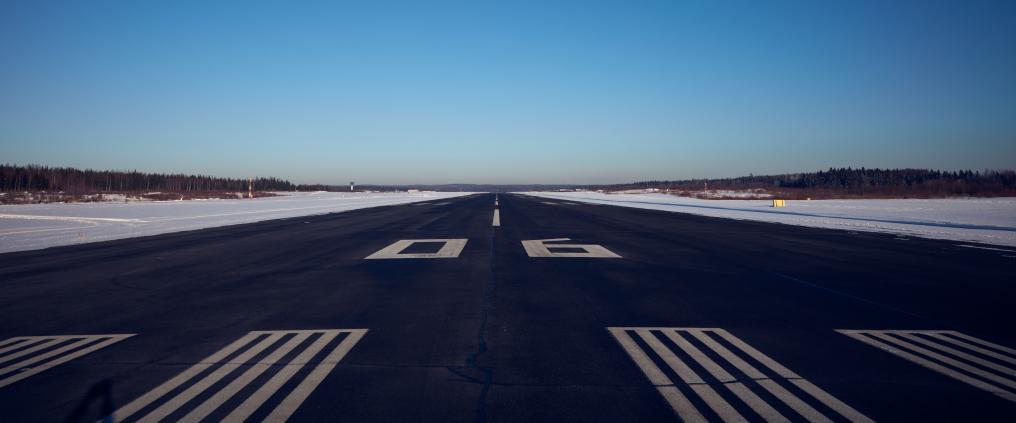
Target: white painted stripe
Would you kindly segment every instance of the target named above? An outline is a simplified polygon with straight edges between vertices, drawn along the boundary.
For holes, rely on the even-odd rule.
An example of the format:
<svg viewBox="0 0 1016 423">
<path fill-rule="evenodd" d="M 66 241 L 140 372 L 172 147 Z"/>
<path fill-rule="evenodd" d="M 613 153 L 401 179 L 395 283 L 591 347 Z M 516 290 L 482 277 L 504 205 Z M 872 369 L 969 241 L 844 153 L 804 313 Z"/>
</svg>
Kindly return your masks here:
<svg viewBox="0 0 1016 423">
<path fill-rule="evenodd" d="M 703 353 L 696 347 L 686 340 L 676 331 L 663 331 L 664 335 L 666 336 L 710 373 L 714 377 L 721 382 L 725 383 L 735 381 L 736 379 Z"/>
<path fill-rule="evenodd" d="M 285 422 L 306 399 L 310 394 L 334 368 L 337 364 L 365 334 L 366 330 L 351 330 L 345 340 L 338 346 L 320 363 L 311 372 L 266 418 L 265 422 Z"/>
<path fill-rule="evenodd" d="M 752 366 L 731 352 L 725 347 L 700 330 L 689 330 L 690 333 L 719 355 L 725 360 L 733 365 L 751 379 L 767 379 L 768 377 Z"/>
<path fill-rule="evenodd" d="M 978 346 L 946 335 L 942 333 L 932 333 L 928 335 L 941 340 L 976 352 L 1011 364 L 1016 364 L 1016 359 L 999 353 L 997 352 L 988 350 Z"/>
<path fill-rule="evenodd" d="M 1000 345 L 964 334 L 960 332 L 952 331 L 943 331 L 942 334 L 946 334 L 960 338 L 998 350 L 1007 353 L 1011 355 L 1016 356 L 1016 350 Z"/>
<path fill-rule="evenodd" d="M 172 413 L 220 380 L 231 373 L 243 364 L 250 360 L 259 353 L 274 344 L 283 337 L 283 333 L 274 333 L 263 339 L 253 347 L 249 348 L 232 360 L 224 364 L 205 377 L 140 419 L 139 423 L 159 422 L 167 418 Z"/>
<path fill-rule="evenodd" d="M 18 363 L 9 368 L 17 370 L 45 360 L 51 360 L 36 366 L 27 369 L 0 380 L 0 388 L 24 379 L 59 365 L 106 347 L 135 335 L 131 334 L 116 334 L 114 335 L 88 335 L 67 337 L 63 339 L 75 339 L 80 338 L 81 340 Z M 5 367 L 0 373 L 9 372 Z M 80 348 L 86 345 L 88 347 Z"/>
<path fill-rule="evenodd" d="M 852 422 L 874 423 L 874 421 L 853 408 L 844 403 L 805 379 L 789 379 L 789 381 L 800 389 L 807 393 Z"/>
<path fill-rule="evenodd" d="M 700 377 L 657 338 L 650 330 L 639 330 L 635 331 L 666 364 L 695 392 L 724 422 L 746 421 L 743 417 L 726 401 L 709 386 Z"/>
<path fill-rule="evenodd" d="M 674 386 L 672 381 L 662 372 L 626 332 L 625 328 L 606 328 L 619 343 L 629 356 L 643 372 L 649 380 L 653 384 L 679 417 L 686 422 L 703 422 L 707 421 L 689 400 Z"/>
<path fill-rule="evenodd" d="M 969 245 L 957 245 L 960 247 L 979 249 L 1004 252 L 1016 253 L 1016 250 L 1012 250 L 999 248 L 988 247 Z"/>
<path fill-rule="evenodd" d="M 311 334 L 301 333 L 292 337 L 282 346 L 276 349 L 241 375 L 182 418 L 180 422 L 200 422 L 229 399 L 281 359 L 289 352 L 308 338 Z"/>
<path fill-rule="evenodd" d="M 832 423 L 832 420 L 826 417 L 809 405 L 771 379 L 764 379 L 755 381 L 762 387 L 803 417 L 810 422 L 825 422 Z"/>
<path fill-rule="evenodd" d="M 493 216 L 492 226 L 497 227 L 501 226 L 499 210 L 495 208 Z"/>
<path fill-rule="evenodd" d="M 1016 402 L 1016 394 L 1008 391 L 1001 387 L 993 385 L 953 369 L 903 350 L 900 348 L 873 338 L 867 335 L 883 331 L 836 330 L 845 335 L 874 347 L 896 355 L 921 366 L 958 380 L 972 386 L 994 394 L 1010 401 Z"/>
<path fill-rule="evenodd" d="M 224 421 L 232 421 L 241 422 L 246 420 L 252 414 L 302 368 L 302 366 L 289 365 L 284 367 L 224 419 Z M 293 361 L 296 363 L 306 363 L 310 360 L 322 349 L 337 336 L 340 332 L 335 331 L 322 334 L 310 347 L 300 353 Z"/>
<path fill-rule="evenodd" d="M 171 379 L 117 410 L 108 420 L 113 421 L 122 421 L 172 391 L 208 368 L 216 364 L 249 343 L 260 334 L 251 332 L 226 347 L 214 353 Z"/>
<path fill-rule="evenodd" d="M 651 358 L 628 335 L 626 331 L 634 331 L 655 354 L 664 362 L 724 421 L 745 421 L 744 417 L 727 401 L 718 394 L 657 337 L 656 332 L 660 332 L 685 354 L 693 360 L 757 415 L 770 422 L 785 422 L 789 419 L 752 389 L 762 389 L 789 407 L 806 420 L 814 422 L 831 422 L 831 419 L 783 386 L 754 367 L 711 336 L 715 334 L 750 357 L 816 400 L 850 421 L 859 422 L 871 422 L 872 420 L 796 374 L 725 330 L 717 328 L 667 328 L 655 327 L 631 328 L 613 327 L 608 328 L 629 355 L 655 385 L 672 383 L 662 371 L 656 367 Z M 732 365 L 757 383 L 757 388 L 744 384 L 725 368 L 723 364 Z M 680 333 L 686 332 L 722 358 L 725 363 L 716 362 L 698 346 Z"/>
<path fill-rule="evenodd" d="M 652 384 L 657 386 L 672 385 L 673 383 L 629 336 L 623 328 L 608 328 L 608 330 L 622 346 L 629 355 L 643 371 Z"/>
<path fill-rule="evenodd" d="M 687 384 L 703 384 L 705 383 L 697 374 L 666 347 L 648 330 L 636 330 L 636 332 L 651 349 Z"/>
<path fill-rule="evenodd" d="M 672 408 L 683 422 L 692 423 L 704 423 L 708 421 L 680 391 L 674 386 L 658 386 L 657 391 L 663 396 L 665 400 Z"/>
<path fill-rule="evenodd" d="M 47 339 L 42 342 L 37 343 L 28 348 L 23 349 L 2 357 L 0 357 L 0 363 L 5 363 L 15 359 L 53 346 L 66 341 L 69 339 L 61 338 L 53 338 L 51 339 Z M 5 373 L 1 369 L 0 374 Z"/>
<path fill-rule="evenodd" d="M 28 341 L 32 341 L 30 338 L 18 337 L 12 337 L 0 342 L 0 354 L 4 353 L 11 350 L 24 347 Z"/>
<path fill-rule="evenodd" d="M 694 384 L 689 386 L 720 418 L 723 422 L 746 422 L 747 420 L 736 411 L 731 404 L 718 395 L 709 385 L 703 384 Z"/>
<path fill-rule="evenodd" d="M 756 394 L 750 390 L 743 384 L 737 382 L 725 384 L 725 386 L 767 422 L 789 422 L 790 420 L 785 417 Z"/>
<path fill-rule="evenodd" d="M 784 367 L 767 356 L 731 334 L 725 330 L 721 329 L 714 329 L 712 330 L 725 340 L 744 352 L 754 359 L 770 369 L 782 377 L 787 379 L 800 378 L 797 374 Z"/>
<path fill-rule="evenodd" d="M 984 379 L 1012 388 L 1016 388 L 1016 382 L 1007 379 L 1003 377 L 937 353 L 921 347 L 905 340 L 893 337 L 886 333 L 873 333 L 869 335 L 879 338 L 884 341 L 889 342 L 938 361 L 939 362 L 981 377 Z M 896 334 L 902 336 L 905 334 Z"/>
<path fill-rule="evenodd" d="M 721 382 L 736 396 L 767 421 L 773 422 L 778 421 L 788 421 L 785 417 L 766 403 L 759 397 L 742 384 L 737 382 L 734 377 L 687 340 L 682 337 L 678 331 L 669 330 L 662 333 L 692 358 L 716 379 Z"/>
<path fill-rule="evenodd" d="M 992 369 L 1011 377 L 1016 377 L 1016 370 L 975 356 L 948 346 L 948 345 L 931 341 L 920 337 L 915 334 L 898 334 L 909 341 L 919 343 L 925 346 L 960 358 L 961 359 Z"/>
<path fill-rule="evenodd" d="M 367 329 L 334 329 L 328 330 L 252 331 L 139 398 L 107 417 L 108 421 L 122 421 L 155 403 L 193 380 L 191 385 L 139 419 L 140 422 L 162 421 L 187 407 L 204 392 L 221 384 L 226 377 L 242 367 L 246 370 L 221 388 L 217 388 L 208 398 L 188 411 L 179 421 L 194 422 L 206 420 L 274 367 L 279 369 L 249 396 L 239 401 L 240 405 L 230 411 L 224 421 L 244 421 L 259 409 L 291 379 L 340 334 L 347 333 L 346 337 L 271 411 L 266 421 L 284 421 L 297 409 L 324 378 L 363 336 Z M 299 349 L 299 353 L 285 363 L 281 361 Z M 265 354 L 259 361 L 253 363 L 254 357 Z M 214 368 L 211 372 L 195 381 L 198 376 Z M 315 334 L 320 335 L 307 345 Z"/>
<path fill-rule="evenodd" d="M 5 374 L 17 370 L 29 367 L 33 364 L 55 357 L 82 347 L 96 340 L 85 338 L 64 345 L 60 347 L 26 359 L 16 363 L 7 365 L 0 369 L 0 374 Z M 54 340 L 41 347 L 48 347 L 64 340 Z M 32 348 L 37 350 L 42 348 Z"/>
</svg>

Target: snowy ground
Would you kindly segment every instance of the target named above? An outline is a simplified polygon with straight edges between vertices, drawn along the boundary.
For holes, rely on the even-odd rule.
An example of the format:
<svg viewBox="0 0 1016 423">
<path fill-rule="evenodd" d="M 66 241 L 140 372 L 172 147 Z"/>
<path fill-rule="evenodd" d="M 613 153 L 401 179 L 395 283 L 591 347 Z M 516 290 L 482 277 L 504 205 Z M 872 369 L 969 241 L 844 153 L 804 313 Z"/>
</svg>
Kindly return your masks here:
<svg viewBox="0 0 1016 423">
<path fill-rule="evenodd" d="M 861 231 L 887 232 L 909 236 L 978 242 L 1016 247 L 1016 198 L 951 199 L 865 200 L 832 200 L 788 201 L 787 208 L 771 208 L 771 200 L 706 200 L 662 194 L 607 194 L 592 192 L 531 192 L 526 194 L 548 198 L 678 212 L 726 218 L 763 221 L 806 226 Z"/>
<path fill-rule="evenodd" d="M 345 211 L 371 207 L 450 198 L 468 194 L 431 192 L 409 193 L 316 193 L 283 193 L 279 196 L 246 200 L 198 200 L 163 202 L 97 203 L 18 205 L 0 205 L 0 253 L 44 248 L 55 246 L 126 238 L 299 216 Z"/>
</svg>

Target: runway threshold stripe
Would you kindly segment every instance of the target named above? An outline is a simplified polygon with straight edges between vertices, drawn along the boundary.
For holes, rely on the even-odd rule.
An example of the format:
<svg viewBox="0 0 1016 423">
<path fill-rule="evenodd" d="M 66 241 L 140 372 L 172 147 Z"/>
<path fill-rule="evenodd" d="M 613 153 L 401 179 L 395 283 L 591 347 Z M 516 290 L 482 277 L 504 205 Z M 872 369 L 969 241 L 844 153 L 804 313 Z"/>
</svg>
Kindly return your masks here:
<svg viewBox="0 0 1016 423">
<path fill-rule="evenodd" d="M 685 351 L 711 375 L 726 386 L 731 392 L 767 421 L 786 421 L 786 418 L 740 382 L 737 382 L 735 378 L 718 364 L 684 338 L 673 331 L 667 331 L 663 334 Z"/>
<path fill-rule="evenodd" d="M 111 334 L 109 335 L 73 335 L 20 337 L 7 340 L 0 344 L 5 346 L 0 352 L 0 363 L 0 388 L 4 387 L 59 365 L 70 361 L 111 345 L 134 335 L 135 334 Z"/>
<path fill-rule="evenodd" d="M 272 411 L 266 421 L 285 421 L 345 355 L 362 337 L 367 329 L 334 329 L 330 330 L 256 331 L 249 333 L 116 411 L 108 418 L 113 421 L 123 421 L 156 404 L 186 385 L 190 385 L 135 421 L 152 422 L 165 420 L 178 413 L 187 412 L 177 421 L 194 422 L 206 420 L 224 405 L 270 370 L 277 370 L 270 378 L 260 384 L 255 391 L 242 401 L 223 421 L 243 421 L 259 409 L 294 376 L 340 335 L 346 335 L 303 379 Z M 221 386 L 201 403 L 188 410 L 187 406 L 211 387 Z M 247 370 L 224 385 L 223 381 L 241 367 Z M 297 351 L 296 356 L 289 360 L 284 359 Z"/>
<path fill-rule="evenodd" d="M 327 356 L 282 402 L 266 419 L 266 421 L 286 421 L 318 385 L 322 382 L 324 378 L 364 335 L 367 330 L 357 330 L 351 332 L 348 337 Z"/>
<path fill-rule="evenodd" d="M 1012 349 L 954 331 L 938 330 L 836 330 L 856 340 L 898 356 L 926 368 L 1016 403 L 1016 369 L 1005 364 L 1013 364 L 1016 358 Z"/>
<path fill-rule="evenodd" d="M 301 333 L 291 338 L 282 346 L 248 369 L 245 373 L 217 392 L 203 403 L 182 418 L 181 422 L 199 422 L 232 397 L 270 367 L 282 358 L 294 348 L 308 338 L 311 334 Z"/>
<path fill-rule="evenodd" d="M 743 416 L 735 406 L 713 388 L 729 391 L 729 398 L 734 398 L 763 421 L 782 422 L 799 418 L 785 416 L 758 394 L 766 391 L 806 421 L 817 422 L 830 422 L 834 420 L 808 403 L 818 402 L 851 422 L 869 422 L 873 421 L 725 330 L 716 328 L 616 327 L 608 327 L 609 331 L 671 406 L 680 419 L 690 421 L 702 421 L 707 420 L 649 355 L 657 357 L 722 421 L 743 421 L 756 418 Z M 681 356 L 686 356 L 709 376 L 709 381 L 699 375 Z M 745 357 L 760 364 L 774 376 L 770 376 L 749 363 Z M 635 342 L 630 333 L 636 334 L 649 349 L 645 350 Z M 804 399 L 785 387 L 791 385 L 807 395 Z M 747 377 L 743 380 L 730 371 L 734 368 Z M 722 361 L 714 360 L 702 347 L 717 355 Z M 721 341 L 735 348 L 736 352 L 724 345 Z M 695 340 L 702 345 L 695 345 L 691 340 Z"/>
<path fill-rule="evenodd" d="M 618 328 L 607 328 L 610 332 L 650 381 L 684 422 L 703 422 L 707 421 L 690 401 L 675 387 L 673 382 L 666 375 L 632 339 L 625 330 Z"/>
</svg>

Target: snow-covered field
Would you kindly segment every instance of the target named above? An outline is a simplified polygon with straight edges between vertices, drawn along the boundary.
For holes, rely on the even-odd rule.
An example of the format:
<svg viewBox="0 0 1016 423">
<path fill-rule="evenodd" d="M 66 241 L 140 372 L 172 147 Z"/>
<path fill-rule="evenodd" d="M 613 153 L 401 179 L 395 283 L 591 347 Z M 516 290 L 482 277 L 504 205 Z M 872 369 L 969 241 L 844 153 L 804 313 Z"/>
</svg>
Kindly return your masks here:
<svg viewBox="0 0 1016 423">
<path fill-rule="evenodd" d="M 899 199 L 787 201 L 787 208 L 771 208 L 771 200 L 706 200 L 662 194 L 608 194 L 593 192 L 530 192 L 526 194 L 547 198 L 678 212 L 717 217 L 771 222 L 816 227 L 861 231 L 887 232 L 910 236 L 977 242 L 1010 246 L 1016 246 L 1016 198 L 936 199 Z"/>
<path fill-rule="evenodd" d="M 45 248 L 55 246 L 151 235 L 275 219 L 336 212 L 379 206 L 445 199 L 465 195 L 469 193 L 426 192 L 412 193 L 336 193 L 315 192 L 311 193 L 283 193 L 279 196 L 246 200 L 198 200 L 163 202 L 97 203 L 14 205 L 0 205 L 0 253 Z"/>
</svg>

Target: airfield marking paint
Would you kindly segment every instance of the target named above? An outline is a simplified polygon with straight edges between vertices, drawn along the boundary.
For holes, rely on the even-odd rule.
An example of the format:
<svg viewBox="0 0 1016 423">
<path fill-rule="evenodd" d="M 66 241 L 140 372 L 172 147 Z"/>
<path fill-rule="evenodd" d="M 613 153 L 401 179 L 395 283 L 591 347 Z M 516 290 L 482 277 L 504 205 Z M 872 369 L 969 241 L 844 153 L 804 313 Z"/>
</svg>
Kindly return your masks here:
<svg viewBox="0 0 1016 423">
<path fill-rule="evenodd" d="M 419 239 L 417 240 L 400 240 L 364 258 L 367 259 L 396 259 L 419 258 L 455 258 L 459 256 L 468 239 Z M 421 242 L 443 242 L 444 244 L 439 251 L 432 253 L 400 253 L 413 244 Z"/>
<path fill-rule="evenodd" d="M 111 334 L 107 335 L 73 335 L 16 337 L 5 340 L 1 345 L 0 354 L 9 353 L 0 357 L 0 388 L 14 383 L 54 367 L 103 348 L 133 336 L 135 334 Z"/>
<path fill-rule="evenodd" d="M 650 352 L 656 356 L 723 421 L 744 421 L 745 417 L 712 388 L 722 386 L 754 413 L 766 421 L 787 421 L 789 420 L 756 392 L 767 392 L 805 420 L 815 422 L 832 422 L 830 418 L 787 389 L 785 385 L 792 385 L 811 396 L 810 400 L 819 402 L 848 420 L 858 422 L 871 422 L 872 420 L 773 360 L 723 329 L 715 328 L 619 327 L 606 328 L 683 421 L 706 421 L 707 419 L 677 387 L 676 383 L 649 357 Z M 706 381 L 678 356 L 677 351 L 688 357 L 717 381 L 712 383 Z M 725 361 L 717 362 L 691 342 L 692 338 Z M 748 357 L 764 366 L 773 377 L 748 363 L 743 357 Z M 742 381 L 727 370 L 731 368 L 739 370 L 748 378 Z M 631 334 L 635 335 L 648 346 L 648 351 L 636 343 Z M 736 349 L 737 353 L 722 344 L 720 340 Z M 667 339 L 677 350 L 664 343 Z"/>
<path fill-rule="evenodd" d="M 493 216 L 492 225 L 492 226 L 497 227 L 501 226 L 500 221 L 500 217 L 499 210 L 495 208 Z"/>
<path fill-rule="evenodd" d="M 836 330 L 840 333 L 874 347 L 893 354 L 926 368 L 996 395 L 1016 403 L 1016 369 L 1002 363 L 1016 364 L 1016 353 L 1013 349 L 954 331 L 940 330 Z"/>
<path fill-rule="evenodd" d="M 215 367 L 213 371 L 195 382 L 187 388 L 145 415 L 138 418 L 139 423 L 164 420 L 241 367 L 247 370 L 183 416 L 180 421 L 201 421 L 220 408 L 264 373 L 274 369 L 279 370 L 226 416 L 223 421 L 242 421 L 249 417 L 274 395 L 298 372 L 307 365 L 312 365 L 311 360 L 342 334 L 346 335 L 269 414 L 265 421 L 284 421 L 290 417 L 324 378 L 366 333 L 367 329 L 333 329 L 327 330 L 252 331 L 121 408 L 108 417 L 111 421 L 122 421 L 154 404 L 206 371 Z M 294 350 L 302 351 L 288 362 L 280 361 Z M 253 358 L 266 351 L 271 352 L 258 362 L 250 362 Z M 317 337 L 309 346 L 305 346 L 313 336 Z M 225 361 L 235 353 L 242 350 L 240 354 Z"/>
<path fill-rule="evenodd" d="M 1016 250 L 988 247 L 970 245 L 960 244 L 956 246 L 962 247 L 978 249 L 994 251 L 1014 253 Z"/>
<path fill-rule="evenodd" d="M 551 242 L 569 241 L 569 238 L 557 238 L 555 239 L 531 240 L 523 240 L 522 244 L 529 257 L 562 257 L 585 258 L 621 258 L 621 256 L 612 252 L 604 247 L 596 244 L 545 244 Z M 585 252 L 552 252 L 549 248 L 560 248 L 581 249 Z"/>
</svg>

